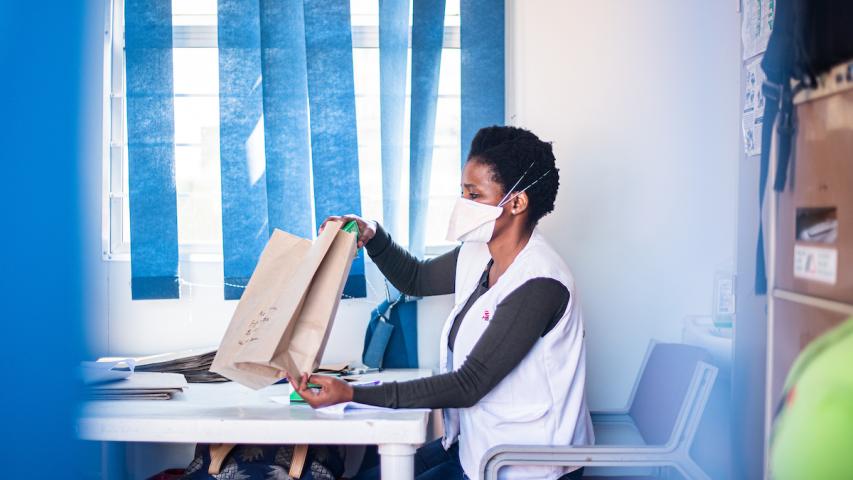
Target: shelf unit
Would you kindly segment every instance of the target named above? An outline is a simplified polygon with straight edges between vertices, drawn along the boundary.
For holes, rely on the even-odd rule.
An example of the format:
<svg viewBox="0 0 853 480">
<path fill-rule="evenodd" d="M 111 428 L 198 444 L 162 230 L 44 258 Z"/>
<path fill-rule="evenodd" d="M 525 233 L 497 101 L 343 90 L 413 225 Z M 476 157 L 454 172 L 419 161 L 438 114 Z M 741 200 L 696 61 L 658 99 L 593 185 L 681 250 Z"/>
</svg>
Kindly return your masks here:
<svg viewBox="0 0 853 480">
<path fill-rule="evenodd" d="M 792 281 L 786 271 L 780 280 L 779 263 L 789 267 L 790 263 L 780 261 L 784 255 L 792 255 L 790 248 L 780 251 L 780 229 L 785 229 L 784 235 L 790 235 L 794 228 L 790 217 L 780 219 L 780 214 L 792 215 L 792 204 L 784 201 L 785 192 L 777 193 L 771 189 L 777 168 L 776 157 L 776 137 L 774 133 L 770 156 L 771 160 L 767 196 L 767 215 L 765 223 L 767 235 L 766 250 L 768 282 L 767 343 L 765 397 L 765 478 L 770 478 L 769 465 L 769 446 L 773 420 L 780 404 L 782 391 L 786 377 L 795 359 L 805 346 L 815 338 L 853 316 L 853 289 L 847 291 L 845 282 L 849 282 L 851 273 L 844 270 L 843 261 L 853 254 L 853 249 L 840 243 L 826 247 L 837 249 L 839 284 L 833 287 L 826 283 L 812 283 L 801 278 Z M 796 136 L 800 136 L 814 128 L 823 128 L 830 118 L 834 138 L 849 139 L 834 149 L 846 149 L 853 145 L 853 61 L 839 66 L 820 78 L 819 88 L 802 92 L 795 97 L 795 110 L 808 102 L 821 102 L 835 95 L 843 95 L 844 101 L 835 101 L 829 114 L 823 117 L 824 125 L 798 125 Z M 791 164 L 786 192 L 792 196 L 791 190 L 798 187 L 795 180 L 797 164 L 798 139 L 794 138 L 791 153 Z M 846 180 L 847 189 L 853 189 L 853 178 L 846 177 L 853 172 L 853 166 L 839 169 L 845 177 L 843 181 L 833 180 L 836 185 Z M 853 228 L 853 224 L 843 224 L 849 218 L 839 218 L 839 235 L 846 228 Z M 837 206 L 846 212 L 853 208 L 853 200 Z M 853 151 L 845 151 L 846 156 L 853 164 Z M 813 208 L 826 205 L 808 205 Z M 780 199 L 784 205 L 780 210 Z M 802 140 L 803 145 L 810 140 Z M 810 161 L 803 157 L 802 162 Z"/>
</svg>

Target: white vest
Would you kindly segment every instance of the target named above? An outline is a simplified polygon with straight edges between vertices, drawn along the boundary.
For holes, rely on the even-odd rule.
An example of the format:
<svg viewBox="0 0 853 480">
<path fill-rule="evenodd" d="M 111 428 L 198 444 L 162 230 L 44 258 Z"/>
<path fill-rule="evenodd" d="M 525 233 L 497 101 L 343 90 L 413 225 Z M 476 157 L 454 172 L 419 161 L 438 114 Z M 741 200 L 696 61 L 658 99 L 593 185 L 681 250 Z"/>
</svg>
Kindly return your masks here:
<svg viewBox="0 0 853 480">
<path fill-rule="evenodd" d="M 535 278 L 552 278 L 565 285 L 571 295 L 565 313 L 548 333 L 537 341 L 529 353 L 498 385 L 471 408 L 444 410 L 444 445 L 447 449 L 458 437 L 460 461 L 465 473 L 474 480 L 478 477 L 480 464 L 487 449 L 500 444 L 589 445 L 594 443 L 592 424 L 585 398 L 585 351 L 583 322 L 573 279 L 567 265 L 536 229 L 528 243 L 495 284 L 472 305 L 459 327 L 452 353 L 447 348 L 448 336 L 453 320 L 475 290 L 485 268 L 491 258 L 487 245 L 482 243 L 463 243 L 457 260 L 455 306 L 446 320 L 440 340 L 440 366 L 442 374 L 460 368 L 494 316 L 497 305 L 507 296 L 528 280 Z M 525 467 L 515 466 L 501 469 L 499 477 L 503 479 L 554 479 L 575 469 L 571 467 Z"/>
</svg>

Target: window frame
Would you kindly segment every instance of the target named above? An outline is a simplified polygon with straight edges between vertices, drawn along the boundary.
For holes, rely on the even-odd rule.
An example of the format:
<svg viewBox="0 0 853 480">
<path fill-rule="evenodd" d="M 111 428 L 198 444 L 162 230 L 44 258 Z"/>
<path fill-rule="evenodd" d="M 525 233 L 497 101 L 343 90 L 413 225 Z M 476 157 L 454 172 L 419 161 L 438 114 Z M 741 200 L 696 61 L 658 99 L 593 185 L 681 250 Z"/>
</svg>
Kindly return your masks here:
<svg viewBox="0 0 853 480">
<path fill-rule="evenodd" d="M 102 259 L 108 261 L 130 261 L 130 243 L 124 240 L 125 223 L 130 220 L 125 216 L 125 204 L 128 200 L 126 162 L 127 149 L 126 144 L 125 84 L 124 0 L 104 0 L 105 15 L 104 36 L 104 62 L 103 81 L 104 85 L 102 183 Z M 217 48 L 217 27 L 208 25 L 180 25 L 173 27 L 173 48 Z M 200 262 L 222 262 L 221 244 L 179 244 L 179 257 L 181 261 Z M 377 25 L 354 25 L 352 29 L 353 48 L 379 48 L 379 34 Z M 460 27 L 456 25 L 444 25 L 443 49 L 460 49 Z M 435 256 L 451 250 L 456 245 L 426 245 L 425 250 L 426 256 Z"/>
</svg>

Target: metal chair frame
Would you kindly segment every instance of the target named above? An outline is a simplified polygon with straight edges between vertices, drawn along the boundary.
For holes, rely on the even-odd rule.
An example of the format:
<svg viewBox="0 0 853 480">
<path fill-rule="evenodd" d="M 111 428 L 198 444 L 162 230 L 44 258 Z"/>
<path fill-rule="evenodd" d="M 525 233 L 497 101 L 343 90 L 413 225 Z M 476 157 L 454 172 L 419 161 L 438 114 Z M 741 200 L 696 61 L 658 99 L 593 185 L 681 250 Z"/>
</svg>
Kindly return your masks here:
<svg viewBox="0 0 853 480">
<path fill-rule="evenodd" d="M 510 465 L 541 466 L 579 466 L 648 467 L 655 468 L 670 467 L 688 479 L 705 480 L 711 479 L 690 456 L 690 449 L 717 375 L 717 368 L 699 360 L 668 440 L 664 445 L 614 445 L 592 446 L 499 445 L 487 450 L 479 469 L 479 477 L 488 480 L 496 480 L 500 469 Z M 629 414 L 649 359 L 658 342 L 651 341 L 625 408 L 619 409 L 592 411 L 593 423 L 633 421 Z"/>
</svg>

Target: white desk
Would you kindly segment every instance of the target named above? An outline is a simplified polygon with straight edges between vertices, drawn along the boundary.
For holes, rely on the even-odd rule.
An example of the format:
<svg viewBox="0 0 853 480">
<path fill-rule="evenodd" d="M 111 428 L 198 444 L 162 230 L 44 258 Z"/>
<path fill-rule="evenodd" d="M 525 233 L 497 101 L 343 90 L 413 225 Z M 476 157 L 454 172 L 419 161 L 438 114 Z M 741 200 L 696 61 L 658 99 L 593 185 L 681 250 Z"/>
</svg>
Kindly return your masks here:
<svg viewBox="0 0 853 480">
<path fill-rule="evenodd" d="M 307 405 L 285 405 L 273 402 L 269 397 L 289 394 L 289 385 L 273 385 L 257 392 L 230 381 L 222 384 L 192 384 L 185 392 L 168 401 L 95 401 L 84 404 L 77 427 L 79 437 L 86 440 L 118 442 L 223 443 L 296 444 L 374 444 L 379 446 L 383 479 L 412 479 L 414 471 L 413 456 L 417 447 L 426 442 L 428 411 L 393 411 L 365 410 L 348 411 L 341 417 L 316 412 Z M 363 380 L 403 381 L 432 375 L 430 369 L 392 370 L 360 376 Z"/>
</svg>

